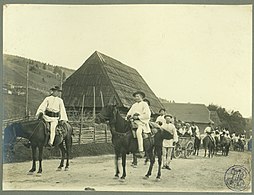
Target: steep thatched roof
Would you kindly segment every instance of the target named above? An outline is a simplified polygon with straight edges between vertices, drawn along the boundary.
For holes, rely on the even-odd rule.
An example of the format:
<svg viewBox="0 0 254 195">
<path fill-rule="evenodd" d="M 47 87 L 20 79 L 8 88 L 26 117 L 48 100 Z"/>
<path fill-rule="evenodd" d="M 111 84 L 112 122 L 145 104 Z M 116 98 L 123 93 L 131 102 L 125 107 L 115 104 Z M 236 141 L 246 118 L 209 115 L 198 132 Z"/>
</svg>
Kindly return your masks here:
<svg viewBox="0 0 254 195">
<path fill-rule="evenodd" d="M 96 51 L 86 60 L 84 64 L 65 81 L 63 85 L 63 98 L 67 107 L 81 107 L 82 103 L 82 94 L 86 95 L 85 96 L 85 107 L 93 107 L 93 100 L 94 96 L 93 92 L 93 88 L 95 85 L 96 103 L 96 107 L 101 107 L 102 103 L 101 99 L 100 92 L 101 91 L 103 95 L 104 104 L 107 104 L 112 97 L 114 96 L 119 106 L 122 107 L 128 108 L 134 103 L 134 99 L 132 95 L 135 91 L 140 90 L 146 94 L 146 98 L 150 101 L 152 111 L 157 112 L 162 106 L 159 100 L 153 92 L 146 83 L 142 77 L 135 69 L 128 66 L 110 57 Z"/>
<path fill-rule="evenodd" d="M 207 108 L 204 104 L 199 104 L 181 103 L 163 103 L 163 104 L 166 109 L 168 111 L 166 112 L 171 114 L 177 118 L 177 120 L 181 120 L 185 122 L 191 122 L 193 121 L 197 123 L 208 123 L 211 121 L 210 118 L 209 110 Z"/>
<path fill-rule="evenodd" d="M 210 111 L 210 119 L 213 121 L 215 126 L 217 126 L 221 125 L 221 122 L 219 117 L 217 111 Z"/>
</svg>

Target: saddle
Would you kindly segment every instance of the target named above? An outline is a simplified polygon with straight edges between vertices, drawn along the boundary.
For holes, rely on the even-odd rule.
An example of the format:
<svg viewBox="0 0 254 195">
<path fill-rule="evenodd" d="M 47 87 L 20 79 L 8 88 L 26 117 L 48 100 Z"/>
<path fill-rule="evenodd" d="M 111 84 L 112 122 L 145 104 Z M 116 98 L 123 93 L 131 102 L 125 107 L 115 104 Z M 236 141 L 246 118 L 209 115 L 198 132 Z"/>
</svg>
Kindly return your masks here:
<svg viewBox="0 0 254 195">
<path fill-rule="evenodd" d="M 53 145 L 57 145 L 62 142 L 64 138 L 67 134 L 67 128 L 66 124 L 61 125 L 61 124 L 58 123 L 57 127 L 56 125 L 56 130 L 55 137 Z M 50 122 L 48 122 L 44 121 L 45 125 L 46 125 L 45 132 L 46 137 L 44 145 L 46 146 L 49 140 L 50 136 Z"/>
</svg>

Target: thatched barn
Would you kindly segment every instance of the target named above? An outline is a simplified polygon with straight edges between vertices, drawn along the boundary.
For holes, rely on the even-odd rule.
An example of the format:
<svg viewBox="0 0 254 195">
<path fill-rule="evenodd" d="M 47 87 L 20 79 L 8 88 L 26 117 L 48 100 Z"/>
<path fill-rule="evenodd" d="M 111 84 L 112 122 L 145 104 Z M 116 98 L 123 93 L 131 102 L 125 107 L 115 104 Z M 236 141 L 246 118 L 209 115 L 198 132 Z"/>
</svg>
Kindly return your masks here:
<svg viewBox="0 0 254 195">
<path fill-rule="evenodd" d="M 183 103 L 163 103 L 163 104 L 166 109 L 167 113 L 169 113 L 173 115 L 178 120 L 184 121 L 185 122 L 190 123 L 193 121 L 196 123 L 202 133 L 203 133 L 209 122 L 213 122 L 210 117 L 210 113 L 207 107 L 203 104 L 199 104 Z"/>
<path fill-rule="evenodd" d="M 106 105 L 113 97 L 121 109 L 126 110 L 134 103 L 134 99 L 132 96 L 133 93 L 138 90 L 142 90 L 146 94 L 146 98 L 150 101 L 151 105 L 151 109 L 155 114 L 162 106 L 159 100 L 153 92 L 139 73 L 135 69 L 128 66 L 124 64 L 119 61 L 114 59 L 99 52 L 95 51 L 84 63 L 81 67 L 70 76 L 63 84 L 63 89 L 62 98 L 64 99 L 65 105 L 67 109 L 76 108 L 82 108 L 83 96 L 84 94 L 84 109 L 92 109 L 94 106 L 94 97 L 95 101 L 96 112 L 102 108 L 102 104 Z"/>
<path fill-rule="evenodd" d="M 214 126 L 217 127 L 218 127 L 222 124 L 218 115 L 217 111 L 210 111 L 210 119 L 214 122 Z"/>
</svg>

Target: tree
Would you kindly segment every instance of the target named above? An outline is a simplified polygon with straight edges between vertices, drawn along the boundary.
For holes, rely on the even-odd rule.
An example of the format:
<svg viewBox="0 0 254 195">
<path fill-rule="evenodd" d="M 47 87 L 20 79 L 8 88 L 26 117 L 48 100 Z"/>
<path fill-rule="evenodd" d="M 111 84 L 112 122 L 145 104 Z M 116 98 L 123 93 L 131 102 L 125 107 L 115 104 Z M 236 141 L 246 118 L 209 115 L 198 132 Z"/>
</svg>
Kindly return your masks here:
<svg viewBox="0 0 254 195">
<path fill-rule="evenodd" d="M 54 66 L 53 73 L 57 74 L 58 73 L 60 75 L 62 75 L 62 71 L 60 67 L 56 66 Z"/>
<path fill-rule="evenodd" d="M 65 81 L 66 77 L 66 75 L 64 71 L 63 72 L 62 77 L 62 81 Z"/>
<path fill-rule="evenodd" d="M 30 66 L 29 69 L 29 71 L 33 72 L 37 69 L 33 66 Z"/>
<path fill-rule="evenodd" d="M 233 111 L 233 110 L 229 113 L 225 108 L 216 105 L 210 104 L 207 108 L 211 111 L 216 111 L 222 123 L 221 126 L 223 128 L 228 128 L 232 134 L 232 132 L 234 132 L 238 134 L 244 133 L 243 132 L 243 130 L 245 130 L 247 126 L 246 120 L 243 117 L 239 111 Z"/>
<path fill-rule="evenodd" d="M 43 69 L 46 70 L 47 68 L 46 64 L 47 63 L 43 64 Z"/>
</svg>

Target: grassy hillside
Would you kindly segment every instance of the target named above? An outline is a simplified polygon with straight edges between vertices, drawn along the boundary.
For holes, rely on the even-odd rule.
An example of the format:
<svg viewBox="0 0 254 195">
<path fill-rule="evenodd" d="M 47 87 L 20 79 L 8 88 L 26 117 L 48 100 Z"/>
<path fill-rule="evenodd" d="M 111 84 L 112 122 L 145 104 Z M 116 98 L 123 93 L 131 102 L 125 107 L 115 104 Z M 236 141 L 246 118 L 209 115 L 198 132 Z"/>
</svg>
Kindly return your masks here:
<svg viewBox="0 0 254 195">
<path fill-rule="evenodd" d="M 41 101 L 47 96 L 51 87 L 57 85 L 61 84 L 61 75 L 65 74 L 65 79 L 75 71 L 73 70 L 61 67 L 58 67 L 41 62 L 17 56 L 9 55 L 4 54 L 3 59 L 3 69 L 4 105 L 4 117 L 5 119 L 17 117 L 23 117 L 25 113 L 25 102 L 26 75 L 27 65 L 29 68 L 29 100 L 28 98 L 29 105 L 29 109 L 32 115 L 34 114 Z"/>
</svg>

